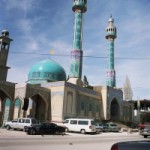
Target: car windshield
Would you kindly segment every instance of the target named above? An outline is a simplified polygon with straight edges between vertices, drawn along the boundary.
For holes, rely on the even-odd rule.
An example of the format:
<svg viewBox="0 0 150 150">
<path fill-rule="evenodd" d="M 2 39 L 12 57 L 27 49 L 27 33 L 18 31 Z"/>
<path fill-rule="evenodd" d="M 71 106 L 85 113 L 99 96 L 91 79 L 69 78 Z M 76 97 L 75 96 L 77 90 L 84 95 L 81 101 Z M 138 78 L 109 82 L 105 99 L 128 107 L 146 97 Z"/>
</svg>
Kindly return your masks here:
<svg viewBox="0 0 150 150">
<path fill-rule="evenodd" d="M 109 124 L 112 126 L 116 127 L 118 125 L 114 124 Z"/>
<path fill-rule="evenodd" d="M 143 129 L 150 129 L 150 126 L 147 126 Z"/>
<path fill-rule="evenodd" d="M 96 125 L 103 126 L 105 125 L 103 123 L 99 123 Z"/>
<path fill-rule="evenodd" d="M 95 121 L 91 121 L 91 125 L 96 125 L 96 122 Z"/>
</svg>

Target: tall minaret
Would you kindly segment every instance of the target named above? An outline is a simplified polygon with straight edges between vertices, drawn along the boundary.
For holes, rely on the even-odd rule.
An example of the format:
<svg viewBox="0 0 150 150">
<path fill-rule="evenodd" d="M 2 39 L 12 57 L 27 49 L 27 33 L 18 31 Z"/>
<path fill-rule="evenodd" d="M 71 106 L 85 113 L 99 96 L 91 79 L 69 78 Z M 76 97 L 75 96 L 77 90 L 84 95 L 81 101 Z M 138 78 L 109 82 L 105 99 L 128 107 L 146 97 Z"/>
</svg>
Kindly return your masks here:
<svg viewBox="0 0 150 150">
<path fill-rule="evenodd" d="M 9 52 L 10 43 L 12 40 L 13 39 L 9 38 L 9 31 L 5 30 L 3 30 L 0 36 L 0 81 L 6 81 L 7 77 L 7 73 L 9 68 L 7 65 L 8 54 Z"/>
<path fill-rule="evenodd" d="M 73 50 L 71 52 L 71 60 L 72 58 L 70 68 L 69 79 L 72 83 L 73 80 L 74 84 L 76 81 L 74 81 L 82 78 L 82 56 L 83 58 L 82 43 L 83 21 L 83 13 L 85 13 L 87 9 L 87 0 L 74 0 L 72 10 L 73 10 L 75 14 L 74 25 L 73 44 Z"/>
<path fill-rule="evenodd" d="M 114 40 L 115 40 L 117 36 L 117 32 L 116 28 L 113 23 L 114 23 L 114 20 L 111 15 L 108 21 L 108 27 L 106 29 L 106 38 L 108 41 L 108 64 L 107 79 L 107 86 L 114 87 L 116 86 L 116 76 L 114 64 Z"/>
</svg>

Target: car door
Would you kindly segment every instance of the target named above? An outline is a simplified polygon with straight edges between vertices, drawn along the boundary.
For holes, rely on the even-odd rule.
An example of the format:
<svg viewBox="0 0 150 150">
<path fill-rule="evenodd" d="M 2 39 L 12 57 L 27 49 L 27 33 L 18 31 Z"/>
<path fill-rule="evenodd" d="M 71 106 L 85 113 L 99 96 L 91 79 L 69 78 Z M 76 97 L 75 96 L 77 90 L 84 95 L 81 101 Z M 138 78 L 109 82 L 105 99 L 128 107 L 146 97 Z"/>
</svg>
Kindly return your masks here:
<svg viewBox="0 0 150 150">
<path fill-rule="evenodd" d="M 54 123 L 49 123 L 48 132 L 50 134 L 54 134 L 58 131 L 56 131 L 57 129 L 57 125 L 53 124 Z"/>
<path fill-rule="evenodd" d="M 39 131 L 42 135 L 43 134 L 45 133 L 45 124 L 43 122 L 40 126 Z"/>
<path fill-rule="evenodd" d="M 69 131 L 80 131 L 80 129 L 78 129 L 78 127 L 77 120 L 70 120 L 69 129 Z"/>
<path fill-rule="evenodd" d="M 16 129 L 17 125 L 18 119 L 15 119 L 14 121 L 13 119 L 10 125 L 12 129 Z"/>
<path fill-rule="evenodd" d="M 42 123 L 40 129 L 40 133 L 43 134 L 48 134 L 49 130 L 49 127 L 47 123 Z"/>
<path fill-rule="evenodd" d="M 17 129 L 23 130 L 24 129 L 24 125 L 25 119 L 21 119 L 23 118 L 19 119 L 18 120 L 17 125 Z"/>
</svg>

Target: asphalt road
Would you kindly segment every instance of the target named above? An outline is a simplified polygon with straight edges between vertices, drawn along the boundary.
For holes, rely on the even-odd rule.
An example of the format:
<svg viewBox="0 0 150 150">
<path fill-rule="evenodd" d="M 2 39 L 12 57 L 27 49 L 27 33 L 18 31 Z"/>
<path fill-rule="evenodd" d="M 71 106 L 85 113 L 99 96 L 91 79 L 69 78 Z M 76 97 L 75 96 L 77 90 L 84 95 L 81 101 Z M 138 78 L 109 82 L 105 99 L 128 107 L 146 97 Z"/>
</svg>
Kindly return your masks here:
<svg viewBox="0 0 150 150">
<path fill-rule="evenodd" d="M 126 141 L 145 140 L 144 138 L 137 133 L 129 134 L 125 132 L 121 133 L 105 133 L 93 135 L 84 134 L 86 135 L 71 133 L 69 133 L 63 136 L 61 135 L 47 135 L 43 136 L 39 135 L 25 135 L 27 134 L 21 131 L 7 131 L 3 129 L 4 130 L 0 130 L 0 150 L 110 150 L 110 148 L 113 144 L 117 142 Z M 146 139 L 150 141 L 150 138 Z"/>
</svg>

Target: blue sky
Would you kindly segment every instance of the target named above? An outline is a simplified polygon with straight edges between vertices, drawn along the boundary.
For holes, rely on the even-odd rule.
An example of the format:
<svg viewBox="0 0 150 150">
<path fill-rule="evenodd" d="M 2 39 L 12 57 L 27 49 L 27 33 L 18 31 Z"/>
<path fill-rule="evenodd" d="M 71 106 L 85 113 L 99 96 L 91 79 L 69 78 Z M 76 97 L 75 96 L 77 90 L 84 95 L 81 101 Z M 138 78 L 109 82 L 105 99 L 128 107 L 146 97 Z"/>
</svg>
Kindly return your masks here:
<svg viewBox="0 0 150 150">
<path fill-rule="evenodd" d="M 0 0 L 0 29 L 2 30 L 6 28 L 10 31 L 10 36 L 13 40 L 10 47 L 10 51 L 7 64 L 11 67 L 8 73 L 8 81 L 19 83 L 23 83 L 27 80 L 28 72 L 33 64 L 44 59 L 50 58 L 56 61 L 64 67 L 67 75 L 69 74 L 70 61 L 71 61 L 70 57 L 56 56 L 64 54 L 70 55 L 72 48 L 74 16 L 72 9 L 73 0 Z M 149 11 L 150 5 L 150 1 L 148 0 L 87 0 L 87 11 L 84 15 L 83 42 L 83 51 L 85 56 L 89 55 L 91 56 L 108 57 L 108 51 L 107 42 L 105 38 L 105 29 L 108 24 L 108 20 L 111 14 L 115 21 L 114 23 L 117 28 L 117 38 L 115 41 L 115 59 L 116 81 L 117 87 L 123 87 L 127 75 L 130 80 L 133 93 L 134 99 L 150 99 L 150 68 L 149 70 L 150 59 L 145 59 L 150 57 L 150 15 Z M 83 63 L 83 75 L 86 75 L 90 85 L 106 85 L 107 58 L 88 58 L 84 57 Z M 50 55 L 51 50 L 55 50 L 55 55 Z M 130 58 L 145 58 L 143 59 L 128 59 Z M 22 53 L 38 53 L 36 54 L 24 54 Z M 48 54 L 46 55 L 37 55 L 39 54 Z M 20 53 L 14 53 L 16 52 L 22 52 Z M 127 59 L 121 59 L 123 58 L 129 58 Z"/>
</svg>

